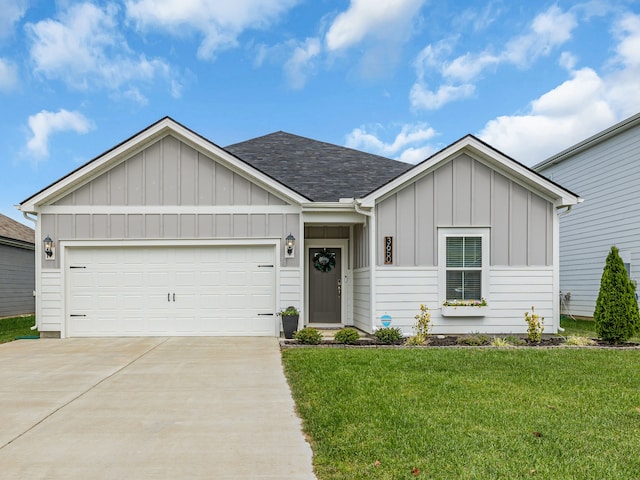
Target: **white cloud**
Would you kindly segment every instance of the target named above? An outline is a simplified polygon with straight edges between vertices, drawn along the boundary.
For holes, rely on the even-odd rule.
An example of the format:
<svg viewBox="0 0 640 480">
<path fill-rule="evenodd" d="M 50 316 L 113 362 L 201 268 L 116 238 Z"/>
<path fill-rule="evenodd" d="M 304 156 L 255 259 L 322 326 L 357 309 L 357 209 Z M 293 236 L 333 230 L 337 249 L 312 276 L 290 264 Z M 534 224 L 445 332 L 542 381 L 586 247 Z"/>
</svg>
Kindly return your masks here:
<svg viewBox="0 0 640 480">
<path fill-rule="evenodd" d="M 537 163 L 569 146 L 582 140 L 614 123 L 617 119 L 616 114 L 606 100 L 606 86 L 596 72 L 587 68 L 574 72 L 573 78 L 565 82 L 532 102 L 529 113 L 524 115 L 502 116 L 488 122 L 479 134 L 480 138 L 523 163 L 531 165 Z"/>
<path fill-rule="evenodd" d="M 396 159 L 404 162 L 414 164 L 414 165 L 423 161 L 435 153 L 436 149 L 430 145 L 425 145 L 421 147 L 411 147 L 404 150 Z"/>
<path fill-rule="evenodd" d="M 470 28 L 476 32 L 484 30 L 496 21 L 501 16 L 501 10 L 500 6 L 495 4 L 497 2 L 489 1 L 481 11 L 474 8 L 467 9 L 457 14 L 456 18 L 453 19 L 453 25 L 458 30 L 466 30 Z"/>
<path fill-rule="evenodd" d="M 619 34 L 615 60 L 605 75 L 600 75 L 592 69 L 586 68 L 571 72 L 571 78 L 532 102 L 528 112 L 522 115 L 502 116 L 488 122 L 478 135 L 484 140 L 524 163 L 534 164 L 640 111 L 640 39 L 640 15 L 626 14 L 613 29 Z M 572 67 L 574 59 L 567 57 L 560 57 L 566 67 Z"/>
<path fill-rule="evenodd" d="M 576 64 L 578 60 L 572 53 L 568 52 L 562 52 L 559 61 L 559 65 L 569 71 L 574 70 Z"/>
<path fill-rule="evenodd" d="M 16 65 L 10 61 L 2 58 L 0 58 L 0 92 L 8 92 L 12 90 L 17 87 L 18 83 L 18 74 Z"/>
<path fill-rule="evenodd" d="M 28 7 L 28 0 L 0 0 L 0 12 L 3 12 L 0 16 L 0 39 L 6 38 L 12 34 L 14 30 L 14 26 L 24 15 Z"/>
<path fill-rule="evenodd" d="M 372 133 L 365 127 L 356 128 L 346 136 L 346 146 L 352 148 L 358 149 L 386 157 L 398 159 L 412 163 L 416 163 L 423 160 L 433 152 L 433 149 L 425 143 L 436 135 L 435 130 L 425 124 L 422 123 L 414 125 L 404 125 L 391 143 L 386 143 L 378 137 L 377 132 L 381 127 L 373 127 L 374 133 Z"/>
<path fill-rule="evenodd" d="M 51 112 L 44 110 L 36 114 L 29 117 L 28 122 L 31 133 L 31 137 L 27 143 L 27 151 L 38 159 L 46 158 L 49 154 L 48 147 L 49 137 L 56 132 L 73 131 L 80 134 L 84 134 L 93 129 L 92 123 L 84 116 L 80 113 L 76 111 L 72 112 L 62 109 L 57 112 Z"/>
<path fill-rule="evenodd" d="M 529 31 L 508 41 L 502 51 L 494 54 L 488 48 L 479 53 L 468 52 L 451 60 L 443 58 L 452 51 L 455 39 L 445 43 L 441 42 L 435 46 L 428 45 L 421 51 L 416 60 L 416 82 L 411 90 L 410 99 L 414 109 L 437 109 L 452 101 L 471 96 L 475 87 L 471 83 L 489 68 L 505 64 L 510 64 L 523 68 L 528 66 L 542 56 L 549 55 L 554 48 L 561 45 L 570 39 L 573 30 L 578 24 L 573 12 L 564 12 L 555 5 L 544 12 L 536 16 L 530 26 Z M 443 78 L 442 85 L 435 91 L 427 90 L 425 78 L 427 74 L 436 71 Z"/>
<path fill-rule="evenodd" d="M 456 58 L 452 62 L 444 64 L 442 68 L 442 75 L 446 78 L 467 82 L 475 78 L 488 67 L 500 63 L 500 58 L 493 55 L 487 52 L 477 55 L 468 53 Z"/>
<path fill-rule="evenodd" d="M 616 27 L 620 41 L 616 49 L 618 60 L 623 64 L 632 67 L 640 67 L 640 16 L 636 15 L 628 14 L 619 21 Z"/>
<path fill-rule="evenodd" d="M 440 85 L 437 91 L 430 91 L 424 83 L 415 83 L 412 87 L 410 93 L 410 100 L 412 107 L 416 109 L 435 110 L 450 102 L 470 97 L 474 94 L 475 90 L 474 86 L 470 84 L 456 85 Z"/>
<path fill-rule="evenodd" d="M 321 44 L 319 39 L 315 38 L 308 38 L 304 43 L 296 46 L 291 56 L 284 66 L 284 70 L 291 86 L 295 89 L 299 89 L 303 88 L 309 75 L 313 73 L 314 67 L 313 60 L 321 53 Z"/>
<path fill-rule="evenodd" d="M 425 80 L 425 78 L 430 70 L 441 65 L 442 61 L 442 57 L 448 54 L 452 50 L 455 39 L 441 41 L 434 45 L 429 45 L 422 50 L 418 55 L 414 64 L 417 75 L 417 80 L 411 88 L 409 96 L 412 108 L 419 110 L 435 110 L 450 102 L 458 100 L 472 96 L 475 92 L 475 87 L 469 83 L 458 85 L 454 85 L 450 83 L 440 85 L 436 91 L 430 90 Z"/>
<path fill-rule="evenodd" d="M 128 18 L 143 30 L 159 29 L 181 36 L 194 32 L 198 33 L 203 37 L 197 53 L 200 59 L 212 59 L 218 51 L 235 46 L 239 35 L 246 29 L 253 29 L 265 28 L 275 21 L 285 12 L 295 5 L 298 0 L 240 0 L 222 1 L 200 0 L 127 0 L 125 4 Z"/>
<path fill-rule="evenodd" d="M 87 89 L 95 87 L 116 91 L 122 88 L 129 89 L 131 84 L 143 82 L 150 83 L 159 77 L 169 81 L 175 80 L 168 64 L 159 59 L 149 59 L 144 55 L 137 55 L 131 51 L 124 37 L 118 29 L 118 8 L 113 4 L 107 4 L 103 9 L 88 2 L 73 5 L 56 20 L 48 19 L 26 26 L 31 42 L 30 54 L 35 66 L 36 71 L 51 79 L 60 79 L 75 89 Z"/>
<path fill-rule="evenodd" d="M 366 37 L 370 36 L 383 37 L 395 36 L 399 33 L 405 34 L 425 0 L 351 0 L 349 8 L 337 16 L 326 34 L 326 43 L 329 50 L 333 51 L 348 48 L 360 42 Z"/>
<path fill-rule="evenodd" d="M 357 60 L 352 63 L 354 69 L 362 78 L 377 79 L 390 75 L 401 60 L 402 47 L 409 39 L 421 21 L 420 10 L 426 0 L 351 0 L 348 8 L 337 16 L 330 25 L 324 39 L 325 50 L 332 56 L 338 57 L 345 54 L 357 45 Z"/>
<path fill-rule="evenodd" d="M 544 12 L 538 15 L 533 21 L 529 32 L 508 42 L 505 51 L 500 55 L 504 61 L 523 67 L 528 66 L 541 56 L 548 55 L 554 47 L 561 45 L 570 39 L 573 30 L 577 25 L 577 21 L 573 12 L 564 12 L 558 7 L 554 5 Z"/>
<path fill-rule="evenodd" d="M 607 89 L 607 99 L 616 110 L 624 117 L 632 115 L 640 111 L 640 67 L 640 15 L 627 14 L 613 27 L 618 36 L 619 43 L 616 48 L 616 55 L 612 63 L 612 72 L 606 77 Z"/>
</svg>

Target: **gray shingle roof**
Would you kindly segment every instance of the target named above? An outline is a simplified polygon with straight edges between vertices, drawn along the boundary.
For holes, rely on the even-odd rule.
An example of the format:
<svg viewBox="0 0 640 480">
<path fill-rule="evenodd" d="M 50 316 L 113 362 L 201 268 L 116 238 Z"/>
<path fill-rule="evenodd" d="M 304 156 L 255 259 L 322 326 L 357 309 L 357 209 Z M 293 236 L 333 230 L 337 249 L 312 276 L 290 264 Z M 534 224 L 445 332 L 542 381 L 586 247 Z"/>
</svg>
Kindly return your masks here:
<svg viewBox="0 0 640 480">
<path fill-rule="evenodd" d="M 27 243 L 34 244 L 35 238 L 35 231 L 27 226 L 24 225 L 0 213 L 0 237 L 8 239 L 21 241 Z"/>
<path fill-rule="evenodd" d="M 279 131 L 274 133 L 225 147 L 226 150 L 266 174 L 313 201 L 320 202 L 334 202 L 342 198 L 359 198 L 384 184 L 413 167 L 413 165 L 379 156 Z"/>
</svg>

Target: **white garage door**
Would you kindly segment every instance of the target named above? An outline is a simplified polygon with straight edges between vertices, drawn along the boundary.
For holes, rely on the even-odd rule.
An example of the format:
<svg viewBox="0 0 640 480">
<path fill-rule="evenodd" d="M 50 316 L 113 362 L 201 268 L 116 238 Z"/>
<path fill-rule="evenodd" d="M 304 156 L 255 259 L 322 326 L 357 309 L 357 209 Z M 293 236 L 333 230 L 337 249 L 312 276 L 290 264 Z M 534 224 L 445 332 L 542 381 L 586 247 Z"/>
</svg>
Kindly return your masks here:
<svg viewBox="0 0 640 480">
<path fill-rule="evenodd" d="M 67 311 L 67 336 L 79 336 L 276 336 L 275 297 L 275 248 L 271 246 L 187 246 L 181 247 L 129 247 L 69 248 L 65 264 L 69 307 Z"/>
</svg>

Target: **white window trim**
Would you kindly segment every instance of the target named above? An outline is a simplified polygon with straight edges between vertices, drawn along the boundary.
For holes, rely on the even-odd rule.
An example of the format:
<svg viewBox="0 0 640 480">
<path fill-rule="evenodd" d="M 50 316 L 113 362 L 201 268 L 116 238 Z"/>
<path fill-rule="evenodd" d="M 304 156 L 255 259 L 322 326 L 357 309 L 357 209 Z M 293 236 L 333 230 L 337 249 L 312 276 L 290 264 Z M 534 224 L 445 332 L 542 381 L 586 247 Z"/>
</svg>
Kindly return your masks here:
<svg viewBox="0 0 640 480">
<path fill-rule="evenodd" d="M 489 259 L 490 249 L 490 229 L 485 227 L 463 227 L 459 228 L 438 228 L 438 288 L 440 305 L 446 300 L 446 239 L 449 237 L 466 237 L 473 236 L 482 238 L 482 262 L 481 285 L 481 298 L 486 299 L 487 303 L 491 303 L 488 297 L 489 289 L 489 269 L 490 263 Z"/>
</svg>

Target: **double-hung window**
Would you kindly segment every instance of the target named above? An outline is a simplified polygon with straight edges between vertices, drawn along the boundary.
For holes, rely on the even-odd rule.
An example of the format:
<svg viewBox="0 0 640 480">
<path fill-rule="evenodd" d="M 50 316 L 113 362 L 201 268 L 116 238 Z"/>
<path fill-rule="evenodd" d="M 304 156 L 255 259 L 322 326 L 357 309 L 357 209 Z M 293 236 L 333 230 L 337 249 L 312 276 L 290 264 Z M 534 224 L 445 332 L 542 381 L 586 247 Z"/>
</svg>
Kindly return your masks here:
<svg viewBox="0 0 640 480">
<path fill-rule="evenodd" d="M 446 239 L 446 300 L 480 300 L 482 297 L 482 237 L 478 236 L 448 236 Z"/>
<path fill-rule="evenodd" d="M 449 228 L 440 230 L 440 288 L 443 299 L 447 302 L 462 301 L 480 301 L 486 297 L 485 291 L 487 290 L 488 246 L 489 237 L 488 229 L 461 229 Z"/>
</svg>

